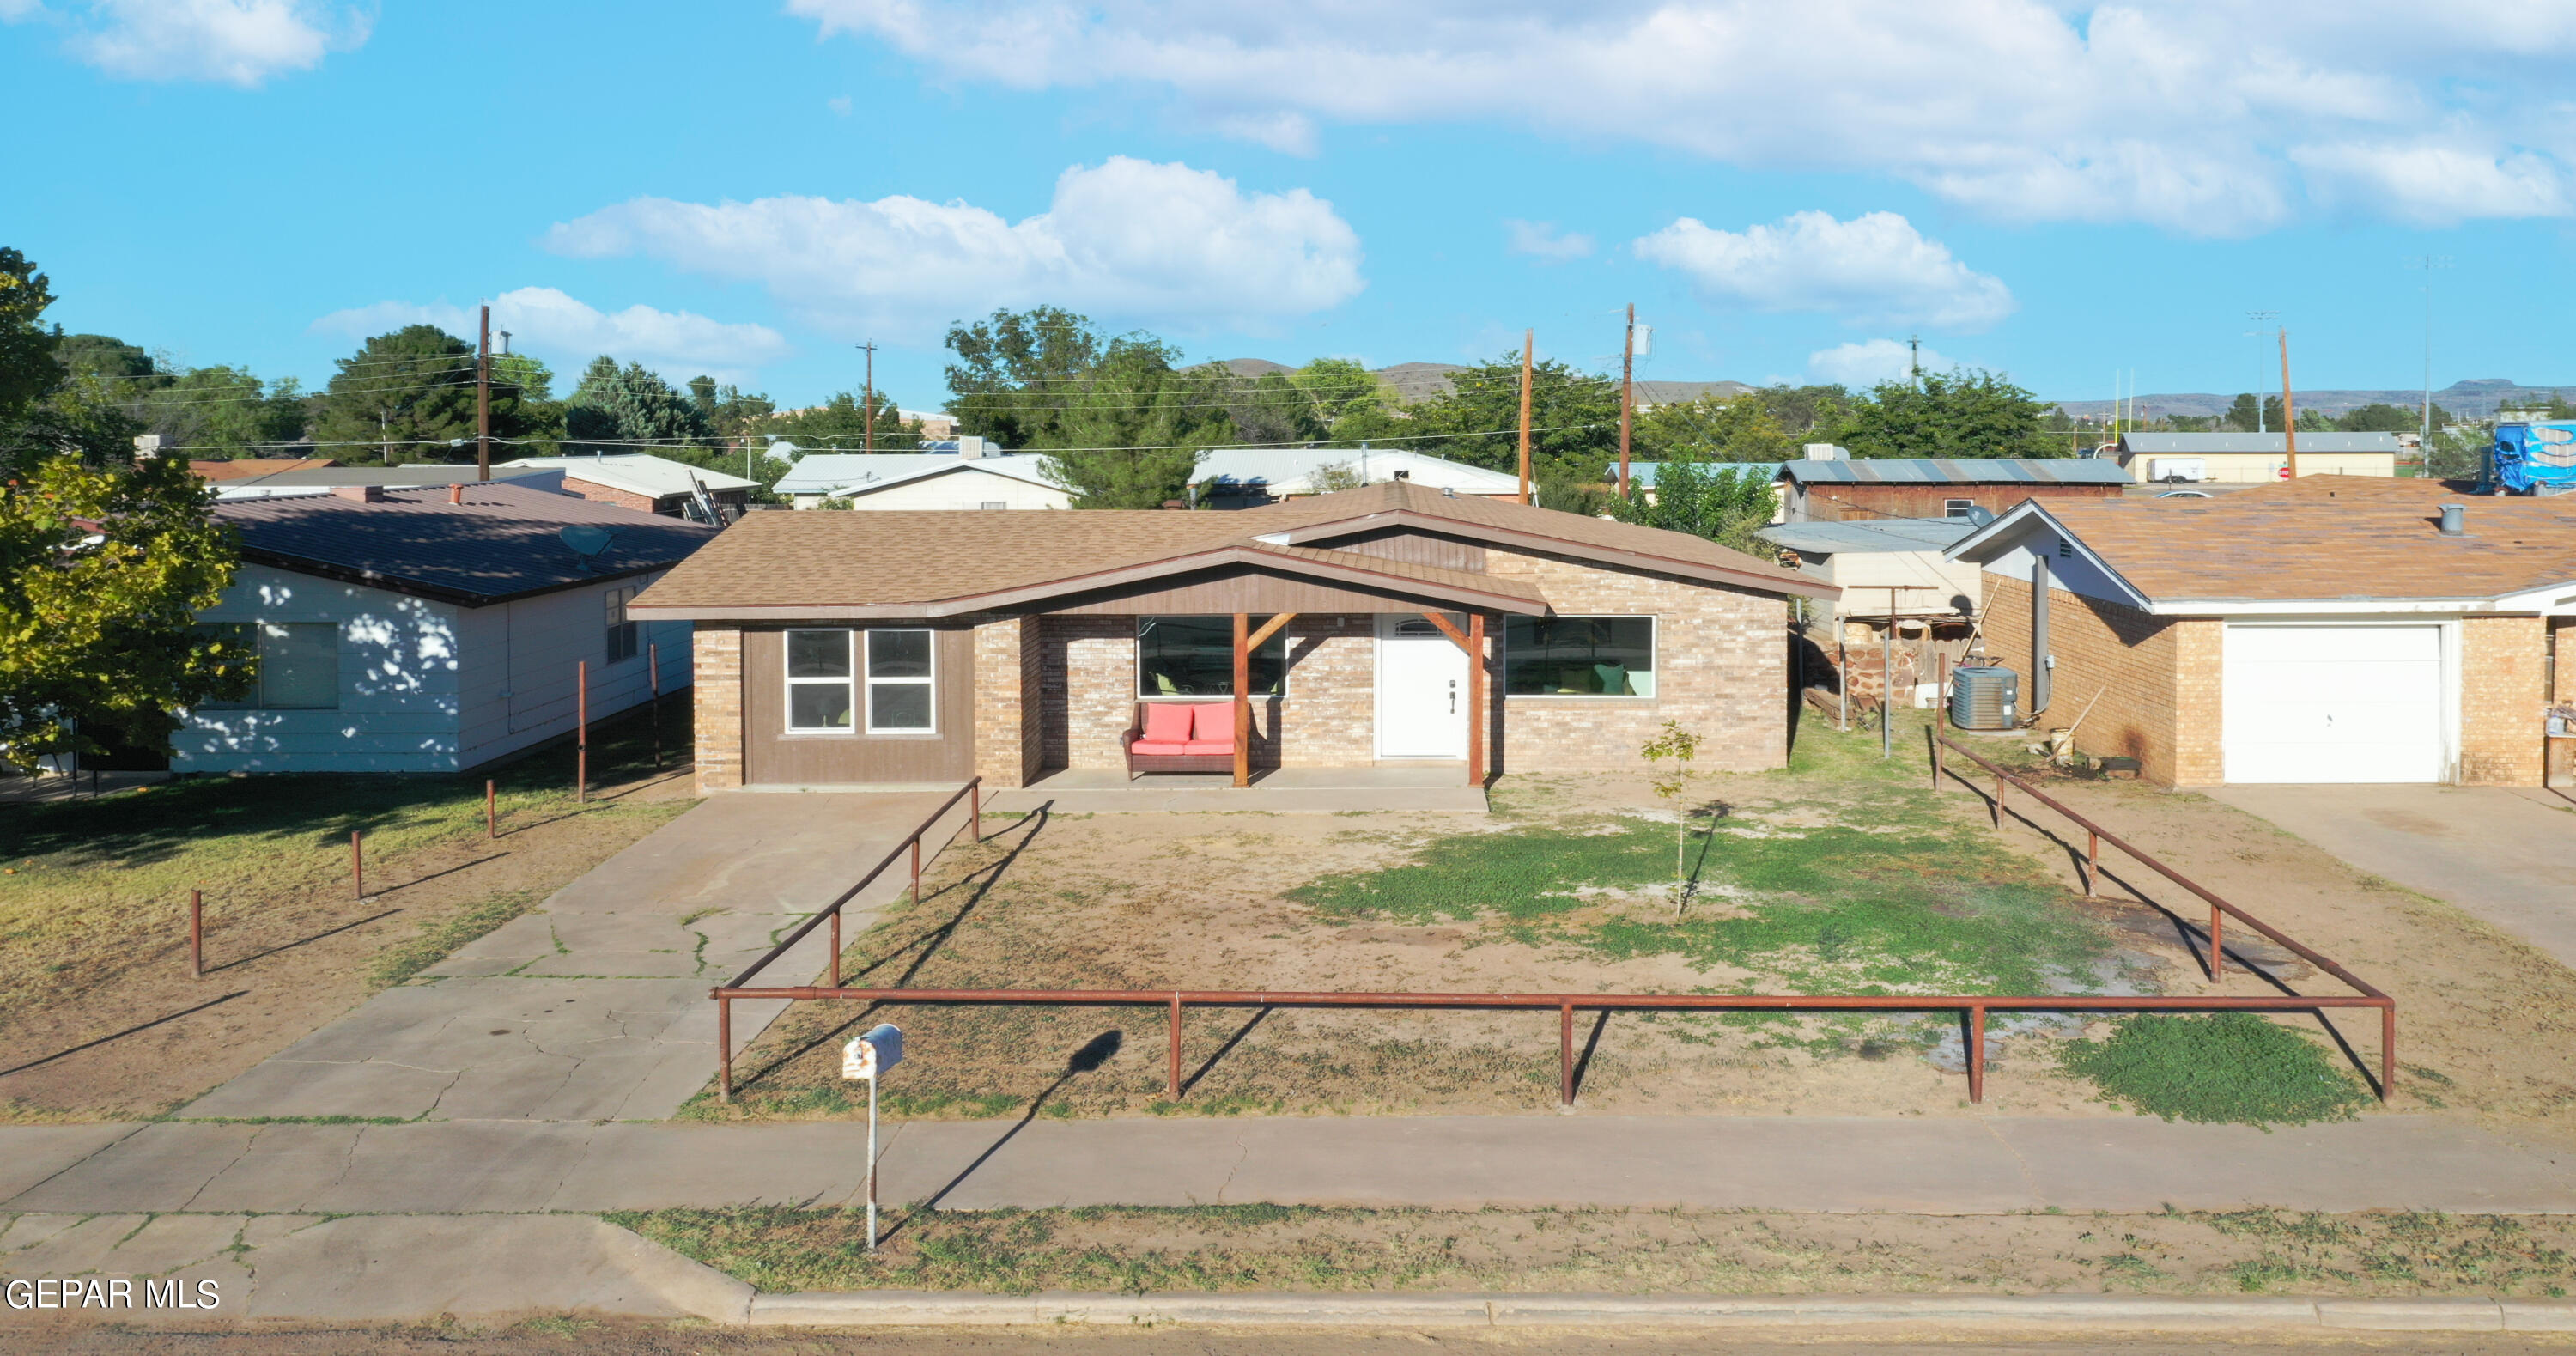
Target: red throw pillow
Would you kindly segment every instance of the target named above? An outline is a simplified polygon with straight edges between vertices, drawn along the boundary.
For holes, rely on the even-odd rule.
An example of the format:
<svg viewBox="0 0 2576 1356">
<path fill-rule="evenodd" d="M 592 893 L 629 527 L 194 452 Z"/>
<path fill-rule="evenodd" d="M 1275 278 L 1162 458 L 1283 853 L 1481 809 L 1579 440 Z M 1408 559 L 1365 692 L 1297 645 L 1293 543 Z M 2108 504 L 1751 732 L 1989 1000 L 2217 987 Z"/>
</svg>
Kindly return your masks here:
<svg viewBox="0 0 2576 1356">
<path fill-rule="evenodd" d="M 1191 738 L 1196 741 L 1232 741 L 1234 734 L 1234 708 L 1231 703 L 1199 705 L 1195 707 Z"/>
<path fill-rule="evenodd" d="M 1184 743 L 1191 738 L 1193 706 L 1174 703 L 1149 703 L 1145 708 L 1142 740 L 1157 742 Z"/>
</svg>

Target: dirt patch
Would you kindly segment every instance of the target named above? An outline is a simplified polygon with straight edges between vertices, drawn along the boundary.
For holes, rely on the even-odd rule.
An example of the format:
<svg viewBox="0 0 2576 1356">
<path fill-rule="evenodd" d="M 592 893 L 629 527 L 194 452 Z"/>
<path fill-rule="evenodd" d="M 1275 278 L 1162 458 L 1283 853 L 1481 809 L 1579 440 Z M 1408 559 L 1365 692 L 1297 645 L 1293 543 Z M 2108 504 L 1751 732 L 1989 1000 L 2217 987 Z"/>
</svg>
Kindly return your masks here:
<svg viewBox="0 0 2576 1356">
<path fill-rule="evenodd" d="M 375 992 L 540 901 L 690 806 L 688 777 L 618 761 L 613 732 L 594 736 L 593 757 L 603 774 L 583 807 L 542 755 L 510 773 L 526 783 L 509 799 L 497 841 L 484 839 L 479 779 L 462 805 L 438 782 L 385 779 L 369 792 L 390 798 L 386 816 L 401 828 L 370 837 L 366 899 L 353 897 L 345 846 L 317 863 L 317 849 L 262 847 L 279 827 L 263 818 L 256 836 L 230 821 L 221 795 L 206 799 L 194 822 L 155 825 L 165 847 L 135 858 L 157 866 L 147 889 L 120 895 L 100 887 L 77 919 L 52 920 L 20 903 L 14 916 L 24 946 L 45 946 L 54 960 L 15 973 L 0 1048 L 0 1121 L 117 1119 L 165 1114 L 351 1009 Z M 123 868 L 117 857 L 93 862 L 69 848 L 22 860 L 21 881 L 70 894 Z M 159 878 L 191 866 L 191 853 L 229 888 L 208 891 L 205 978 L 188 973 L 186 891 Z M 281 784 L 310 783 L 317 822 L 335 811 L 327 787 L 349 779 L 274 778 L 256 789 L 273 799 Z M 37 810 L 115 815 L 119 800 Z M 158 807 L 127 805 L 136 819 Z"/>
<path fill-rule="evenodd" d="M 1258 1206 L 896 1214 L 877 1254 L 865 1252 L 863 1215 L 837 1210 L 662 1211 L 611 1216 L 612 1221 L 768 1291 L 949 1290 L 1020 1293 L 1054 1290 L 1130 1292 L 1225 1291 L 1793 1294 L 2215 1294 L 2564 1296 L 2576 1261 L 2576 1219 L 2383 1213 L 2334 1216 L 2277 1212 L 1960 1216 L 1611 1211 L 1386 1211 Z"/>
<path fill-rule="evenodd" d="M 1675 822 L 1642 778 L 1525 778 L 1503 784 L 1494 819 L 1464 833 L 1453 817 L 1219 814 L 1032 818 L 983 845 L 942 855 L 930 894 L 853 943 L 844 965 L 854 982 L 919 987 L 1762 993 L 2266 993 L 2316 979 L 2278 947 L 2244 946 L 2223 983 L 2205 980 L 2195 939 L 2148 902 L 2083 896 L 2078 879 L 2023 830 L 1992 831 L 1974 797 L 1931 792 L 1922 762 L 1881 764 L 1875 738 L 1802 735 L 1800 763 L 1785 772 L 1704 779 L 1693 794 L 1720 807 L 1679 843 L 1695 883 L 1685 899 L 1671 889 Z M 737 1104 L 694 1103 L 687 1114 L 715 1118 L 845 1116 L 854 1110 L 835 1049 L 854 1025 L 892 1018 L 906 1027 L 911 1058 L 885 1081 L 885 1103 L 899 1116 L 1043 1114 L 1549 1111 L 1557 1099 L 1555 1013 L 1191 1011 L 1184 1023 L 1182 1100 L 1167 1100 L 1164 1021 L 1159 1010 L 907 1007 L 863 1014 L 853 1005 L 807 1003 L 792 1009 L 740 1062 Z M 1619 1113 L 2129 1115 L 2059 1068 L 2065 1040 L 2110 1030 L 2075 1015 L 1998 1016 L 1992 1023 L 1986 1103 L 1968 1105 L 1955 1015 L 1582 1014 L 1576 1037 L 1582 1107 Z M 2349 909 L 2380 899 L 2311 859 L 2311 889 Z M 2376 1028 L 2350 1022 L 2356 1049 L 2372 1051 Z M 2409 1056 L 2439 1069 L 2438 1044 Z M 1066 1077 L 1077 1051 L 1095 1067 Z"/>
</svg>

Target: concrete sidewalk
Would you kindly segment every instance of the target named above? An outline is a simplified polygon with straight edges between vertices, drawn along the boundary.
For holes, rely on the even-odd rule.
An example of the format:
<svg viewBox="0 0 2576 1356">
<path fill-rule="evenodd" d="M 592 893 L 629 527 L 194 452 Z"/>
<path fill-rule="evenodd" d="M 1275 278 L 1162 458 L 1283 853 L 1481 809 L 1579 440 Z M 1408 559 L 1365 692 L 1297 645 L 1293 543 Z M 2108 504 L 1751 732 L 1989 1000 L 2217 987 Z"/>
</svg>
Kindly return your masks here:
<svg viewBox="0 0 2576 1356">
<path fill-rule="evenodd" d="M 1485 789 L 1466 784 L 1463 762 L 1333 768 L 1285 768 L 1258 772 L 1251 787 L 1235 788 L 1229 775 L 1153 773 L 1131 778 L 1123 769 L 1070 769 L 1053 772 L 1027 787 L 993 792 L 988 807 L 1004 811 L 1026 811 L 1045 804 L 1060 813 L 1214 813 L 1489 812 Z"/>
<path fill-rule="evenodd" d="M 2512 1142 L 2452 1118 L 2393 1116 L 2271 1131 L 2127 1118 L 1530 1117 L 1226 1118 L 924 1122 L 892 1127 L 884 1148 L 881 1200 L 956 1208 L 1253 1203 L 1466 1209 L 1494 1206 L 1992 1214 L 2041 1210 L 2237 1209 L 2252 1204 L 2331 1212 L 2386 1208 L 2472 1213 L 2576 1213 L 2576 1151 Z M 764 1203 L 830 1207 L 859 1199 L 866 1129 L 846 1122 L 740 1126 L 453 1120 L 402 1125 L 157 1123 L 139 1126 L 0 1127 L 0 1211 L 54 1213 L 262 1212 L 319 1214 L 583 1212 Z"/>
<path fill-rule="evenodd" d="M 323 1117 L 578 1120 L 667 1118 L 714 1075 L 715 1012 L 706 991 L 750 964 L 814 911 L 850 887 L 946 797 L 940 794 L 817 794 L 714 796 L 557 892 L 536 909 L 457 951 L 407 985 L 387 991 L 188 1105 L 187 1117 Z M 845 937 L 854 937 L 910 883 L 900 863 L 844 910 Z M 807 983 L 828 964 L 826 933 L 819 929 L 767 972 L 780 982 Z M 733 1009 L 735 1046 L 747 1045 L 785 1004 L 741 1003 Z M 933 853 L 967 822 L 962 802 L 927 837 Z"/>
<path fill-rule="evenodd" d="M 2205 788 L 2205 794 L 2270 822 L 2363 870 L 2448 902 L 2576 967 L 2576 803 L 2545 790 L 2488 787 L 2366 785 L 2298 786 L 2247 785 Z"/>
</svg>

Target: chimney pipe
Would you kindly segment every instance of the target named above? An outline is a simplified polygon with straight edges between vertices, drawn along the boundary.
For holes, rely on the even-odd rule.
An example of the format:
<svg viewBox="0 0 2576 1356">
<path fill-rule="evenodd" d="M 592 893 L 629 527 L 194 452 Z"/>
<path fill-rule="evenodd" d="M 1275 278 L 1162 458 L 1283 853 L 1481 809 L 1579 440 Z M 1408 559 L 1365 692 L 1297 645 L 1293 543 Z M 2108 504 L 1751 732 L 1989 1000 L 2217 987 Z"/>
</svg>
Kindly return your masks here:
<svg viewBox="0 0 2576 1356">
<path fill-rule="evenodd" d="M 2465 505 L 2454 503 L 2440 506 L 2439 532 L 2444 535 L 2455 536 L 2465 535 Z"/>
<path fill-rule="evenodd" d="M 332 487 L 329 492 L 334 497 L 365 503 L 380 503 L 385 501 L 384 487 L 380 485 L 364 485 L 360 486 L 342 486 Z"/>
<path fill-rule="evenodd" d="M 448 502 L 452 505 L 459 505 L 463 504 L 462 488 L 461 484 L 450 485 L 450 493 Z"/>
</svg>

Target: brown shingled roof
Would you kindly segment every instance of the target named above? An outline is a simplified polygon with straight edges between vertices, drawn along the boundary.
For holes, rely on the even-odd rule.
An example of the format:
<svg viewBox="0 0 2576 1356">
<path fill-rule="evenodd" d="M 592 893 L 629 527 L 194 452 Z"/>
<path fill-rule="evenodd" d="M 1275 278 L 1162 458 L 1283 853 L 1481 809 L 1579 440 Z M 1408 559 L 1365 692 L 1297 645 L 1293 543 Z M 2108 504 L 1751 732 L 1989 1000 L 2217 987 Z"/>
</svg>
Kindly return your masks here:
<svg viewBox="0 0 2576 1356">
<path fill-rule="evenodd" d="M 1468 496 L 1453 498 L 1400 481 L 1249 510 L 1013 512 L 903 511 L 753 513 L 646 592 L 635 604 L 641 616 L 777 615 L 799 607 L 887 615 L 942 615 L 1198 568 L 1253 563 L 1297 573 L 1371 576 L 1493 610 L 1544 609 L 1544 600 L 1522 583 L 1476 573 L 1406 564 L 1334 549 L 1334 541 L 1397 524 L 1596 559 L 1618 566 L 1665 571 L 1781 594 L 1832 594 L 1830 586 L 1692 536 Z"/>
<path fill-rule="evenodd" d="M 2315 475 L 2209 499 L 2112 499 L 2050 502 L 2042 507 L 2136 588 L 2153 600 L 2387 600 L 2486 599 L 2576 580 L 2576 496 L 2545 498 L 2465 495 L 2431 480 Z M 2448 538 L 2438 531 L 2440 505 L 2463 504 L 2467 533 Z"/>
</svg>

